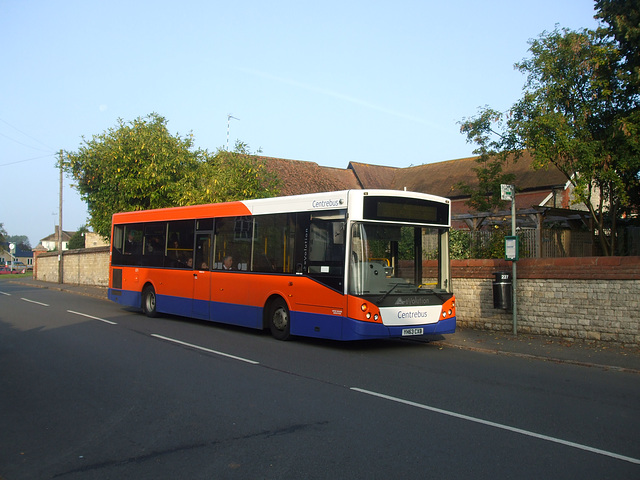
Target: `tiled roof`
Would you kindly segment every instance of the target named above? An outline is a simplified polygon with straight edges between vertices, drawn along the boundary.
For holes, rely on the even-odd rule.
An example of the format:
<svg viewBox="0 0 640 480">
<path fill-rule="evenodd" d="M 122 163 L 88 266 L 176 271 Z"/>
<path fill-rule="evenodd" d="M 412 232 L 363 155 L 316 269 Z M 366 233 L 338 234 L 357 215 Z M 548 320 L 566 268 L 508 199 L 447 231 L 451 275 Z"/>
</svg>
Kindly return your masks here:
<svg viewBox="0 0 640 480">
<path fill-rule="evenodd" d="M 265 157 L 258 158 L 263 161 L 268 171 L 273 172 L 277 175 L 278 180 L 279 196 L 291 195 L 353 189 L 361 188 L 352 170 L 327 167 L 322 167 L 313 162 L 299 161 Z"/>
<path fill-rule="evenodd" d="M 475 169 L 482 166 L 476 161 L 478 157 L 472 157 L 403 168 L 379 167 L 363 164 L 350 163 L 350 168 L 354 168 L 357 176 L 362 182 L 363 188 L 389 188 L 399 190 L 405 189 L 453 198 L 464 196 L 460 190 L 454 186 L 459 182 L 463 182 L 475 187 L 478 181 Z M 526 153 L 515 162 L 511 160 L 506 163 L 503 168 L 503 173 L 513 173 L 516 177 L 515 184 L 518 190 L 541 189 L 548 189 L 553 186 L 564 185 L 567 180 L 561 172 L 554 168 L 535 170 L 531 166 L 533 159 Z"/>
<path fill-rule="evenodd" d="M 56 233 L 51 234 L 45 238 L 41 239 L 41 242 L 46 241 L 50 242 L 53 241 L 58 241 L 57 232 L 58 229 L 56 225 Z M 62 241 L 66 242 L 67 241 L 76 233 L 72 231 L 64 231 L 63 229 L 62 234 Z"/>
<path fill-rule="evenodd" d="M 394 177 L 401 169 L 394 167 L 372 165 L 354 162 L 350 162 L 348 168 L 348 169 L 352 170 L 362 188 L 368 188 L 375 189 L 377 188 L 386 189 L 390 188 Z"/>
<path fill-rule="evenodd" d="M 473 157 L 401 168 L 350 162 L 346 169 L 320 166 L 316 163 L 267 157 L 258 157 L 264 163 L 269 171 L 273 172 L 279 180 L 279 195 L 289 195 L 351 189 L 371 189 L 375 188 L 416 191 L 451 198 L 455 203 L 462 202 L 467 198 L 456 185 L 460 181 L 475 187 L 478 182 L 475 170 L 481 166 L 477 161 L 478 157 Z M 539 205 L 554 187 L 564 187 L 567 180 L 563 174 L 555 168 L 534 170 L 532 166 L 533 158 L 526 152 L 517 161 L 509 160 L 503 167 L 503 173 L 512 173 L 516 176 L 514 183 L 521 194 L 517 196 L 518 208 L 526 208 L 532 205 Z M 461 213 L 469 208 L 461 204 L 454 207 Z"/>
</svg>

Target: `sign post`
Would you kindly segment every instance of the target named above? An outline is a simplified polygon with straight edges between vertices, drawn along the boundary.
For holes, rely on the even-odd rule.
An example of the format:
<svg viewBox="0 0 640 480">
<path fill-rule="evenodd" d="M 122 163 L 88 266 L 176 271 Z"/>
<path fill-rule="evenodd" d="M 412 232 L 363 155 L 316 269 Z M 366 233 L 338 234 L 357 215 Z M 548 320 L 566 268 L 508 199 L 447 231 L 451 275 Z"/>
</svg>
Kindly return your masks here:
<svg viewBox="0 0 640 480">
<path fill-rule="evenodd" d="M 512 261 L 512 301 L 513 323 L 513 334 L 517 336 L 517 300 L 516 296 L 517 288 L 517 272 L 516 263 L 519 258 L 519 253 L 518 240 L 516 234 L 516 220 L 515 197 L 515 185 L 501 184 L 501 200 L 511 200 L 511 236 L 505 237 L 505 260 Z"/>
<path fill-rule="evenodd" d="M 11 264 L 11 271 L 13 271 L 15 267 L 15 258 L 16 258 L 14 254 L 15 254 L 16 245 L 14 243 L 10 243 L 9 246 L 10 250 Z"/>
</svg>

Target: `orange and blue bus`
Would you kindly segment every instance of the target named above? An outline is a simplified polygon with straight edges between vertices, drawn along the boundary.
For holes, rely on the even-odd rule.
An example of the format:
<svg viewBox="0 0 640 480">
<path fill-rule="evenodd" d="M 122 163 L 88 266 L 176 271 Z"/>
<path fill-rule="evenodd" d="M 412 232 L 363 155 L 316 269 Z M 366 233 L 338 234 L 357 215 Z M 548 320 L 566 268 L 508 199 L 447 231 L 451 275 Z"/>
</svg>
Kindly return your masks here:
<svg viewBox="0 0 640 480">
<path fill-rule="evenodd" d="M 455 297 L 452 292 L 449 259 L 450 200 L 428 194 L 387 190 L 350 190 L 121 213 L 113 216 L 108 298 L 124 306 L 140 308 L 150 317 L 163 313 L 271 331 L 275 338 L 286 341 L 291 335 L 343 340 L 420 336 L 454 332 L 456 323 Z"/>
</svg>

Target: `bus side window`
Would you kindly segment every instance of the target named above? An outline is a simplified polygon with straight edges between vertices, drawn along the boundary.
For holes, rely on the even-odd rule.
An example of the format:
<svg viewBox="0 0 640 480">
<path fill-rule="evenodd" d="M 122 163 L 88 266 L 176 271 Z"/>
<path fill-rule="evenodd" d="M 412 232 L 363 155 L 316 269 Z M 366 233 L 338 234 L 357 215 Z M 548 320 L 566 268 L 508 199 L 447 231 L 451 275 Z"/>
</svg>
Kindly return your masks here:
<svg viewBox="0 0 640 480">
<path fill-rule="evenodd" d="M 256 272 L 293 273 L 293 264 L 295 225 L 292 214 L 274 214 L 274 215 L 255 216 L 253 246 L 251 270 Z"/>
<path fill-rule="evenodd" d="M 217 219 L 215 223 L 215 247 L 213 265 L 213 269 L 220 270 L 226 270 L 225 259 L 232 256 L 232 261 L 230 270 L 247 270 L 250 259 L 253 224 L 252 217 L 230 217 Z"/>
<path fill-rule="evenodd" d="M 142 265 L 142 235 L 144 224 L 127 224 L 125 225 L 118 225 L 114 226 L 114 241 L 112 249 L 112 264 L 117 265 Z"/>
<path fill-rule="evenodd" d="M 117 265 L 122 265 L 123 250 L 124 242 L 124 225 L 115 225 L 113 229 L 112 248 L 112 264 Z"/>
<path fill-rule="evenodd" d="M 166 244 L 165 233 L 166 235 L 166 222 L 159 222 L 157 223 L 150 223 L 145 225 L 144 233 L 143 252 L 142 261 L 144 266 L 163 266 L 163 261 Z"/>
<path fill-rule="evenodd" d="M 193 268 L 194 230 L 194 220 L 182 220 L 180 221 L 170 221 L 168 224 L 168 244 L 166 249 L 166 253 L 164 267 L 183 268 Z"/>
</svg>

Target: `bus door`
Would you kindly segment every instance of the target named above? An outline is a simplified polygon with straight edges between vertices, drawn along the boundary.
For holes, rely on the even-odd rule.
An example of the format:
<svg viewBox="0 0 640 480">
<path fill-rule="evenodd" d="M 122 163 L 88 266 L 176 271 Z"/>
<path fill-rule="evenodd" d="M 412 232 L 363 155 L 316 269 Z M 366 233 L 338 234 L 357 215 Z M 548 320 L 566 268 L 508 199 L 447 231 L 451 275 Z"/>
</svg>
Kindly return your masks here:
<svg viewBox="0 0 640 480">
<path fill-rule="evenodd" d="M 195 257 L 193 276 L 193 289 L 192 316 L 197 318 L 210 320 L 211 282 L 211 275 L 210 268 L 211 262 L 212 236 L 211 232 L 199 232 L 196 234 Z"/>
<path fill-rule="evenodd" d="M 248 314 L 248 304 L 250 292 L 249 282 L 251 277 L 243 273 L 248 271 L 251 260 L 251 245 L 253 234 L 253 219 L 249 216 L 218 218 L 215 222 L 215 239 L 212 268 L 211 300 L 213 307 L 211 311 L 211 320 L 223 323 L 229 323 L 256 328 L 258 321 L 252 316 Z"/>
</svg>

